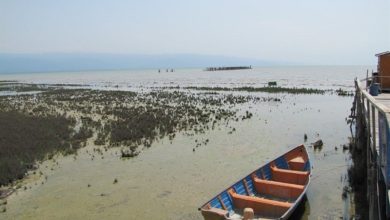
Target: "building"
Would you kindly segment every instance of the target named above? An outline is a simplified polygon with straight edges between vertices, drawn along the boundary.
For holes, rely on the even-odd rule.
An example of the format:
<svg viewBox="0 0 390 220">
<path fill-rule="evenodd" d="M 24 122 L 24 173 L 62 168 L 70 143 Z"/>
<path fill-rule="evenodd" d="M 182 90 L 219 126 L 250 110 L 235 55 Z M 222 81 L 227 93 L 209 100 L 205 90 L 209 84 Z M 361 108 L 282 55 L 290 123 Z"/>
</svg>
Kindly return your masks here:
<svg viewBox="0 0 390 220">
<path fill-rule="evenodd" d="M 382 91 L 390 91 L 390 51 L 385 51 L 387 52 L 380 53 L 375 55 L 378 57 L 378 70 L 379 81 L 381 88 Z"/>
</svg>

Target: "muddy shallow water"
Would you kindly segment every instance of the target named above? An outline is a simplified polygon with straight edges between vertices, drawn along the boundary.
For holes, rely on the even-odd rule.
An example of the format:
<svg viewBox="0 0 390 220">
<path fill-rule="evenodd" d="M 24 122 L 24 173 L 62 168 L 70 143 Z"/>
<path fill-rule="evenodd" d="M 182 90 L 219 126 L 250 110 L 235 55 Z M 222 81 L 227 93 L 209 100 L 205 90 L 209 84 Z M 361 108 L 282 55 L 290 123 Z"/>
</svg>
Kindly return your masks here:
<svg viewBox="0 0 390 220">
<path fill-rule="evenodd" d="M 151 148 L 146 149 L 137 157 L 125 160 L 120 159 L 119 148 L 114 148 L 103 152 L 103 156 L 93 151 L 93 143 L 79 151 L 77 156 L 59 157 L 41 164 L 39 170 L 43 172 L 43 176 L 33 175 L 26 181 L 26 188 L 21 188 L 8 198 L 7 211 L 0 214 L 0 219 L 203 219 L 196 209 L 213 196 L 256 168 L 286 151 L 304 142 L 304 133 L 308 135 L 307 145 L 321 138 L 325 144 L 321 150 L 308 149 L 314 167 L 312 181 L 307 193 L 307 201 L 295 216 L 302 219 L 330 219 L 349 216 L 350 203 L 348 197 L 343 201 L 342 191 L 346 181 L 346 173 L 349 156 L 348 152 L 343 152 L 341 145 L 348 143 L 349 129 L 345 121 L 352 103 L 352 97 L 339 97 L 335 95 L 276 95 L 257 93 L 263 96 L 281 97 L 282 102 L 250 103 L 236 106 L 243 111 L 249 110 L 255 115 L 250 119 L 237 122 L 231 121 L 228 126 L 221 125 L 203 134 L 192 136 L 178 134 L 172 142 L 167 138 L 153 144 Z M 195 148 L 195 140 L 209 140 L 209 144 Z M 229 134 L 233 127 L 237 130 Z"/>
</svg>

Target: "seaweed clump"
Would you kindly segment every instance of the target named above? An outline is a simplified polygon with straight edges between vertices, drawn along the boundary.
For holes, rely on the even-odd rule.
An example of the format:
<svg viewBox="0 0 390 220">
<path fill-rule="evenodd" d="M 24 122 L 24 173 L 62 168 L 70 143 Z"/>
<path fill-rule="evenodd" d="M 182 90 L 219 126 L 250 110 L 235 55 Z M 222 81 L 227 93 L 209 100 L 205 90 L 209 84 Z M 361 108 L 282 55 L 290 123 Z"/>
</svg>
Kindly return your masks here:
<svg viewBox="0 0 390 220">
<path fill-rule="evenodd" d="M 187 87 L 167 87 L 165 88 L 172 89 L 185 89 L 192 90 L 213 91 L 232 91 L 251 92 L 257 92 L 274 93 L 278 93 L 299 94 L 325 94 L 326 90 L 310 88 L 283 87 L 277 86 L 273 83 L 271 85 L 262 87 L 191 87 L 193 86 Z"/>
<path fill-rule="evenodd" d="M 336 94 L 339 96 L 354 96 L 354 92 L 352 91 L 347 91 L 340 88 L 340 89 L 335 90 Z"/>
<path fill-rule="evenodd" d="M 40 117 L 28 115 L 18 112 L 6 112 L 0 111 L 0 181 L 0 185 L 6 185 L 14 180 L 23 178 L 28 169 L 34 168 L 34 163 L 38 160 L 42 160 L 51 155 L 55 152 L 60 151 L 67 152 L 72 151 L 73 130 L 74 120 L 60 116 L 54 116 Z"/>
<path fill-rule="evenodd" d="M 13 96 L 0 96 L 0 184 L 6 184 L 18 178 L 22 178 L 28 169 L 37 161 L 47 158 L 51 159 L 56 152 L 67 154 L 75 153 L 79 148 L 84 147 L 89 140 L 96 145 L 101 145 L 106 149 L 110 147 L 122 147 L 122 157 L 135 157 L 145 148 L 151 147 L 154 142 L 167 136 L 171 142 L 179 131 L 190 136 L 200 133 L 204 133 L 209 129 L 213 129 L 220 124 L 227 126 L 229 121 L 248 120 L 254 115 L 247 110 L 244 116 L 239 116 L 239 108 L 235 105 L 251 102 L 280 102 L 279 98 L 226 94 L 204 94 L 185 91 L 153 90 L 149 92 L 107 91 L 47 86 L 45 91 L 37 94 L 29 94 Z"/>
</svg>

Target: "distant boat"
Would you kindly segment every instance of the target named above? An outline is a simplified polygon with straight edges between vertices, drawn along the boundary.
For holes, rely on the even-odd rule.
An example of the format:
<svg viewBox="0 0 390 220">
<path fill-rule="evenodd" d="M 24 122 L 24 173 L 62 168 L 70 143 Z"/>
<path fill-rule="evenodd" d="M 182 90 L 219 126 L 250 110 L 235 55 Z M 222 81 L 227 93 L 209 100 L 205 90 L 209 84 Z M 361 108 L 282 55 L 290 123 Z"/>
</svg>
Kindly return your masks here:
<svg viewBox="0 0 390 220">
<path fill-rule="evenodd" d="M 205 220 L 242 219 L 245 208 L 251 208 L 254 213 L 254 219 L 287 219 L 294 211 L 302 200 L 310 183 L 311 173 L 311 167 L 309 157 L 304 145 L 300 145 L 274 160 L 256 170 L 226 189 L 214 197 L 199 208 Z"/>
</svg>

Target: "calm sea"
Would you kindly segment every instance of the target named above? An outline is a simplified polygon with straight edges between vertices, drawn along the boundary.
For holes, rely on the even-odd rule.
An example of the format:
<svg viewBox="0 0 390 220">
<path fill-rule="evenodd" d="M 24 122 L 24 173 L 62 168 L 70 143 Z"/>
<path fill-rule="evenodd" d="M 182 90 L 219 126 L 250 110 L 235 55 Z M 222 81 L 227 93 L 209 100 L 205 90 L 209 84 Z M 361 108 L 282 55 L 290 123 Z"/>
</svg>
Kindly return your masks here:
<svg viewBox="0 0 390 220">
<path fill-rule="evenodd" d="M 77 72 L 58 72 L 36 73 L 14 74 L 4 74 L 0 75 L 0 80 L 19 80 L 23 82 L 36 83 L 46 83 L 85 84 L 100 87 L 112 87 L 126 90 L 130 88 L 145 87 L 178 86 L 216 86 L 229 87 L 252 86 L 264 86 L 270 81 L 276 81 L 279 86 L 313 87 L 318 88 L 352 88 L 354 77 L 365 77 L 368 69 L 370 73 L 377 68 L 374 66 L 290 66 L 286 67 L 258 67 L 248 70 L 222 71 L 208 72 L 201 69 L 174 69 L 172 73 L 170 69 L 162 69 L 158 73 L 158 69 L 136 70 L 91 71 Z"/>
</svg>

